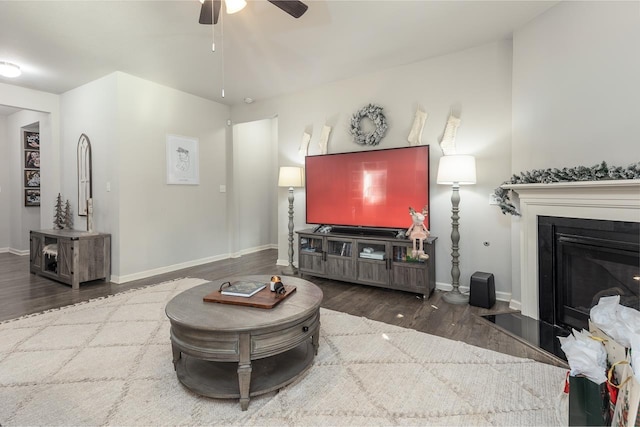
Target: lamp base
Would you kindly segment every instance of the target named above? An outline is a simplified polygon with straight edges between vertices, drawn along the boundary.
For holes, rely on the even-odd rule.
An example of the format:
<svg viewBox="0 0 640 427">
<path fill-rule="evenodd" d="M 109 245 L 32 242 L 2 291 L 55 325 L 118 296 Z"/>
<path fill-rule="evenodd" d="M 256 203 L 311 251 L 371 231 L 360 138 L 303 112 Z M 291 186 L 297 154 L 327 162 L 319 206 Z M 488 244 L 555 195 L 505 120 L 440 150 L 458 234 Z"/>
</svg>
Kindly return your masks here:
<svg viewBox="0 0 640 427">
<path fill-rule="evenodd" d="M 293 275 L 297 275 L 297 268 L 290 264 L 282 269 L 282 274 L 284 275 L 288 275 L 292 276 Z"/>
<path fill-rule="evenodd" d="M 469 300 L 469 296 L 461 293 L 456 289 L 445 293 L 442 297 L 445 302 L 452 304 L 468 304 Z"/>
</svg>

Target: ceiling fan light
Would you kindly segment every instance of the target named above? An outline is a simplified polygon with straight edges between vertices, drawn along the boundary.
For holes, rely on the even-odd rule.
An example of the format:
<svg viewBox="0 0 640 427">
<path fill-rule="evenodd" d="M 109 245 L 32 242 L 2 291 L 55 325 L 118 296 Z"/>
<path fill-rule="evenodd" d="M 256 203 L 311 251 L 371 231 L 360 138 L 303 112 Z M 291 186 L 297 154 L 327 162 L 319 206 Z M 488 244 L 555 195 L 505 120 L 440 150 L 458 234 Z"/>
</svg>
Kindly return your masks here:
<svg viewBox="0 0 640 427">
<path fill-rule="evenodd" d="M 238 12 L 244 8 L 247 4 L 245 0 L 225 0 L 226 10 L 228 14 L 232 14 Z"/>
<path fill-rule="evenodd" d="M 19 66 L 15 64 L 7 62 L 0 62 L 0 75 L 5 77 L 12 78 L 20 76 L 22 72 Z"/>
</svg>

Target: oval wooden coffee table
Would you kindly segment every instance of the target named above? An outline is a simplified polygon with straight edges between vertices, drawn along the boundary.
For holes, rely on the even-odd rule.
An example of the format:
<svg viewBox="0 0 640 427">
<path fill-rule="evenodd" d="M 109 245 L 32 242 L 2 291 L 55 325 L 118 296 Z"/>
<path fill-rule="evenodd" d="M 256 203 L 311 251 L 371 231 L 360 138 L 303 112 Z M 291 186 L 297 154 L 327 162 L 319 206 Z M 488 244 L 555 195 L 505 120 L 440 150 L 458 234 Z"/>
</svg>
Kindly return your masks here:
<svg viewBox="0 0 640 427">
<path fill-rule="evenodd" d="M 271 276 L 243 276 L 223 279 L 203 284 L 185 291 L 173 298 L 167 305 L 165 311 L 171 323 L 171 338 L 174 368 L 181 383 L 196 393 L 215 398 L 239 398 L 242 411 L 248 408 L 250 397 L 279 389 L 293 381 L 309 368 L 318 350 L 320 323 L 320 306 L 323 296 L 322 290 L 309 281 L 293 277 L 283 277 L 283 284 L 296 286 L 296 290 L 272 309 L 266 309 L 202 301 L 204 296 L 218 289 L 224 281 L 247 280 L 269 283 Z"/>
</svg>

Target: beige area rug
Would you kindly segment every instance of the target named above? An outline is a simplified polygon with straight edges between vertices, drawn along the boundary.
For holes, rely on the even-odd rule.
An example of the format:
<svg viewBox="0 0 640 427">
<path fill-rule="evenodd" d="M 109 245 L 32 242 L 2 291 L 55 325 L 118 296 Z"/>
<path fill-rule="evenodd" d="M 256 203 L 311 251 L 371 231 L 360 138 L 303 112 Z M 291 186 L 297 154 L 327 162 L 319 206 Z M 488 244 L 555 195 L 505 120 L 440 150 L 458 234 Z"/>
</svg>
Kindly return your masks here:
<svg viewBox="0 0 640 427">
<path fill-rule="evenodd" d="M 565 370 L 533 361 L 509 356 L 426 334 L 322 308 L 320 349 L 312 367 L 300 379 L 279 391 L 252 398 L 248 411 L 242 412 L 237 401 L 205 398 L 192 393 L 179 383 L 172 366 L 168 321 L 164 313 L 165 304 L 177 294 L 204 281 L 190 277 L 0 324 L 0 422 L 1 426 L 24 425 L 275 425 L 279 426 L 346 425 L 370 426 L 385 425 L 559 425 L 556 409 Z"/>
</svg>

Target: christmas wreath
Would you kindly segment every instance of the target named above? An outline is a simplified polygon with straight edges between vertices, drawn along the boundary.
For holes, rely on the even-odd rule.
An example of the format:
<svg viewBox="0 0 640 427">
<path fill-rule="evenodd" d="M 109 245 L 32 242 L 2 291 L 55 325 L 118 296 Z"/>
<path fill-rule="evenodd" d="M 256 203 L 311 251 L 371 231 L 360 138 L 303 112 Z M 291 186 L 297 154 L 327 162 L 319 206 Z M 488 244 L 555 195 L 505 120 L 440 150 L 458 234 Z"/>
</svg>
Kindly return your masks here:
<svg viewBox="0 0 640 427">
<path fill-rule="evenodd" d="M 612 180 L 640 179 L 640 162 L 632 164 L 625 168 L 619 167 L 610 167 L 604 162 L 591 167 L 579 166 L 571 168 L 554 169 L 544 169 L 521 172 L 520 175 L 513 175 L 510 180 L 503 182 L 500 187 L 496 188 L 494 191 L 495 198 L 503 214 L 520 215 L 515 206 L 511 203 L 509 189 L 502 188 L 502 185 L 513 184 L 547 183 L 560 182 L 589 181 Z"/>
<path fill-rule="evenodd" d="M 354 114 L 351 120 L 350 132 L 354 139 L 354 142 L 361 145 L 377 145 L 385 135 L 388 126 L 387 125 L 386 119 L 382 112 L 382 107 L 371 104 L 369 104 Z M 374 124 L 376 128 L 373 132 L 366 134 L 368 133 L 363 132 L 360 125 L 363 118 L 366 117 L 371 120 Z"/>
</svg>

